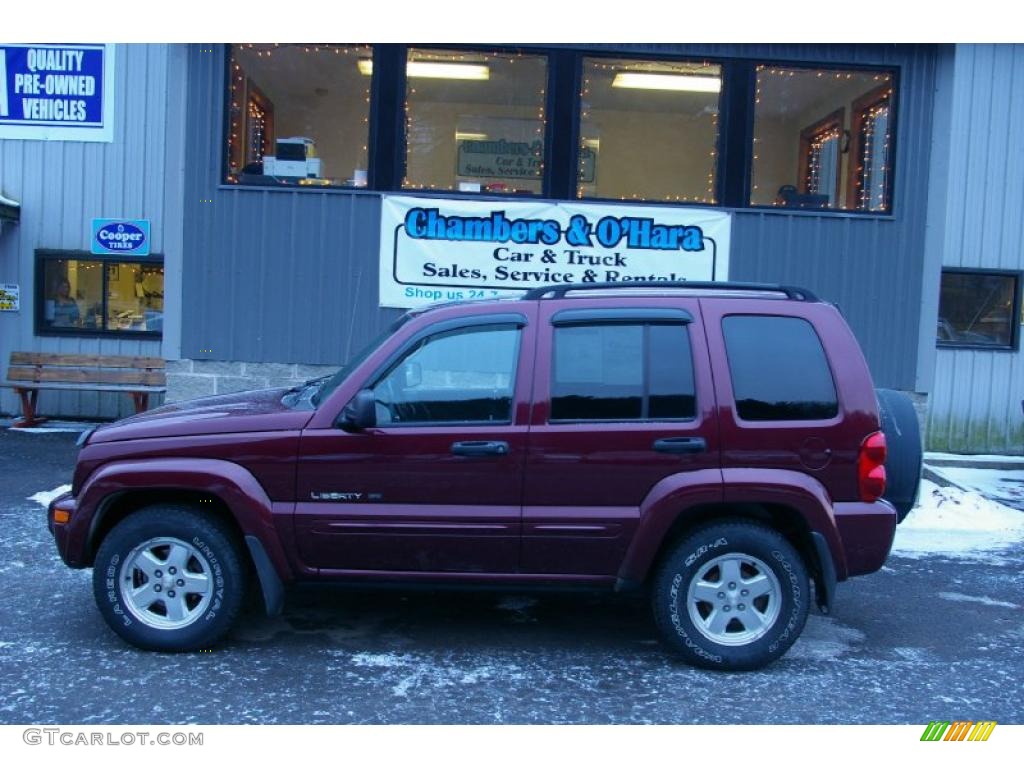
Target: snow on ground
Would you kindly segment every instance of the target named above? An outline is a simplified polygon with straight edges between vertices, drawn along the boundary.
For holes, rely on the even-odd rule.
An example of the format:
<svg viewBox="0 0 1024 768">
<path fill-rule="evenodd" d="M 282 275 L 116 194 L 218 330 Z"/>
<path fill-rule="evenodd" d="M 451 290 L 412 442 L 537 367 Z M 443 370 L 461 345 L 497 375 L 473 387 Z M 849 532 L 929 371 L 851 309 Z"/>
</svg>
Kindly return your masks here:
<svg viewBox="0 0 1024 768">
<path fill-rule="evenodd" d="M 49 419 L 45 420 L 40 427 L 14 427 L 14 423 L 19 417 L 0 419 L 0 427 L 5 427 L 15 432 L 34 433 L 80 433 L 98 425 L 94 422 L 80 422 L 71 420 Z"/>
<path fill-rule="evenodd" d="M 993 500 L 1012 505 L 1024 505 L 1024 468 L 1012 470 L 990 468 L 962 467 L 940 467 L 930 466 L 931 471 L 947 481 L 965 490 L 972 491 Z"/>
<path fill-rule="evenodd" d="M 974 596 L 951 592 L 939 592 L 938 597 L 955 602 L 972 602 L 994 607 L 1002 607 L 1018 609 L 1020 606 L 1011 602 L 998 600 L 982 596 Z"/>
<path fill-rule="evenodd" d="M 66 484 L 58 487 L 50 491 L 41 491 L 29 497 L 28 500 L 35 502 L 47 509 L 50 502 L 55 498 L 71 490 L 71 484 Z"/>
<path fill-rule="evenodd" d="M 1024 455 L 1001 455 L 979 454 L 959 454 L 936 452 L 924 452 L 923 456 L 925 464 L 934 461 L 949 461 L 966 462 L 973 465 L 996 464 L 1024 464 Z"/>
<path fill-rule="evenodd" d="M 985 498 L 977 493 L 953 487 L 940 487 L 930 481 L 922 480 L 919 503 L 897 529 L 892 551 L 896 555 L 913 558 L 931 555 L 941 555 L 955 558 L 988 559 L 1001 550 L 1024 541 L 1024 513 Z"/>
</svg>

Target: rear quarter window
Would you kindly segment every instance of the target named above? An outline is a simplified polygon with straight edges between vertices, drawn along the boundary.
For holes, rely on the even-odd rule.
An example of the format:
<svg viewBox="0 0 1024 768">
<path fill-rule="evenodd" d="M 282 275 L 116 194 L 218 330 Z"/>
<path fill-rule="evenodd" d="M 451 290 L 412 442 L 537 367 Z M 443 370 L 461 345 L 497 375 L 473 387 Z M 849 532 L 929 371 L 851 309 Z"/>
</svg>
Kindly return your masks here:
<svg viewBox="0 0 1024 768">
<path fill-rule="evenodd" d="M 835 384 L 822 344 L 812 325 L 802 318 L 759 315 L 733 315 L 723 318 L 722 326 L 737 412 L 740 419 L 751 421 L 785 420 L 789 421 L 830 419 L 838 414 L 838 405 Z"/>
</svg>

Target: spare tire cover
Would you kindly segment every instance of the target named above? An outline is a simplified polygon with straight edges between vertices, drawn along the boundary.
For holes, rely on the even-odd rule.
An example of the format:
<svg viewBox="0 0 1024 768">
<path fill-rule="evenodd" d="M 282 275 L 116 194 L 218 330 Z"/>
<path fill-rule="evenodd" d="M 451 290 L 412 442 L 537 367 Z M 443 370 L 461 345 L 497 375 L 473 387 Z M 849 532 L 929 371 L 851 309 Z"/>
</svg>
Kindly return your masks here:
<svg viewBox="0 0 1024 768">
<path fill-rule="evenodd" d="M 883 497 L 896 508 L 899 522 L 903 520 L 916 503 L 922 474 L 922 445 L 918 418 L 911 398 L 904 392 L 879 388 L 876 392 L 879 404 L 881 426 L 887 442 L 886 477 L 886 490 Z"/>
</svg>

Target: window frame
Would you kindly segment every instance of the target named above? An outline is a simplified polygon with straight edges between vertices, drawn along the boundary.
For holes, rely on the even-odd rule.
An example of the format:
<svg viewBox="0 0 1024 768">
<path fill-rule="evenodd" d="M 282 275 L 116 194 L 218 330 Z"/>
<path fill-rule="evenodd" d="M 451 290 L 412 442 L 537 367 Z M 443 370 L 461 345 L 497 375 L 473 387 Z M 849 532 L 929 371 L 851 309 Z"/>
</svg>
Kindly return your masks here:
<svg viewBox="0 0 1024 768">
<path fill-rule="evenodd" d="M 864 112 L 877 104 L 889 102 L 889 116 L 894 125 L 889 134 L 895 138 L 895 118 L 897 110 L 895 105 L 896 91 L 892 84 L 878 86 L 851 103 L 851 123 L 848 156 L 858 162 L 864 148 L 863 139 Z M 862 168 L 860 172 L 848 168 L 847 181 L 847 199 L 859 201 L 864 185 L 867 170 Z M 884 211 L 880 212 L 858 207 L 857 209 L 866 212 L 880 213 L 891 210 L 892 204 L 892 184 L 886 183 Z M 892 141 L 893 156 L 887 160 L 890 179 L 895 175 L 895 141 Z M 891 96 L 886 92 L 891 89 Z"/>
<path fill-rule="evenodd" d="M 942 277 L 948 274 L 961 274 L 983 276 L 1008 277 L 1014 280 L 1014 298 L 1010 316 L 1010 327 L 1011 339 L 1009 345 L 977 344 L 939 340 L 936 332 L 936 349 L 964 349 L 997 352 L 1016 352 L 1020 350 L 1021 332 L 1024 321 L 1022 314 L 1022 302 L 1024 302 L 1024 270 L 1011 270 L 992 268 L 942 267 L 940 275 L 939 300 L 937 306 L 936 325 L 941 316 L 938 312 L 941 306 Z"/>
<path fill-rule="evenodd" d="M 434 196 L 443 197 L 455 195 L 468 199 L 512 199 L 526 202 L 552 198 L 550 180 L 552 164 L 553 117 L 551 111 L 558 102 L 552 98 L 552 91 L 555 84 L 552 72 L 554 59 L 559 49 L 539 47 L 500 45 L 420 43 L 410 43 L 402 45 L 402 65 L 407 64 L 409 49 L 461 52 L 526 55 L 545 58 L 544 121 L 544 139 L 543 165 L 540 194 L 527 195 L 510 192 L 488 192 L 484 193 L 462 192 L 458 190 L 435 190 L 401 186 L 406 174 L 406 164 L 408 155 L 406 107 L 407 79 L 403 65 L 400 90 L 401 102 L 399 110 L 401 142 L 396 142 L 396 152 L 398 156 L 397 173 L 390 189 L 402 194 L 414 196 Z"/>
<path fill-rule="evenodd" d="M 93 254 L 86 250 L 34 249 L 34 280 L 33 295 L 35 304 L 33 333 L 38 336 L 65 337 L 112 338 L 143 340 L 162 340 L 164 331 L 127 331 L 119 330 L 53 327 L 45 325 L 45 262 L 50 261 L 84 261 L 99 262 L 104 267 L 101 271 L 101 298 L 104 323 L 108 320 L 108 267 L 112 265 L 133 264 L 165 266 L 164 256 L 160 254 L 140 256 L 105 254 Z M 166 274 L 165 270 L 165 298 L 166 302 Z"/>
<path fill-rule="evenodd" d="M 245 43 L 223 43 L 221 57 L 223 73 L 220 97 L 222 101 L 221 114 L 222 129 L 220 170 L 217 185 L 218 189 L 239 189 L 293 191 L 329 193 L 364 194 L 380 191 L 375 184 L 374 170 L 375 154 L 375 115 L 378 109 L 378 74 L 379 70 L 378 53 L 379 44 L 369 43 L 348 43 L 342 45 L 368 45 L 372 49 L 373 73 L 370 78 L 370 102 L 367 114 L 367 170 L 368 178 L 366 187 L 350 187 L 342 185 L 311 185 L 263 183 L 245 183 L 229 182 L 232 155 L 231 132 L 232 51 L 235 46 L 241 46 Z M 247 104 L 242 104 L 243 115 L 241 140 L 248 141 L 247 129 L 248 121 Z M 263 98 L 268 99 L 246 72 L 246 85 L 253 83 Z M 241 154 L 244 162 L 247 147 L 242 145 Z M 322 44 L 331 47 L 340 44 Z M 404 91 L 404 72 L 402 86 Z"/>
<path fill-rule="evenodd" d="M 668 52 L 653 50 L 620 50 L 582 46 L 506 45 L 424 43 L 374 43 L 368 130 L 368 182 L 365 187 L 238 184 L 227 182 L 229 161 L 231 52 L 233 43 L 224 43 L 223 48 L 220 176 L 216 183 L 219 190 L 297 192 L 304 194 L 379 195 L 383 193 L 466 200 L 551 200 L 573 203 L 711 208 L 729 212 L 751 211 L 781 215 L 895 219 L 896 215 L 897 163 L 900 140 L 901 63 L 855 63 L 703 54 L 699 52 Z M 470 193 L 455 190 L 405 189 L 401 186 L 406 164 L 405 69 L 409 48 L 506 53 L 545 56 L 547 64 L 544 147 L 544 171 L 540 194 L 528 196 L 502 192 Z M 580 91 L 584 58 L 620 60 L 682 62 L 697 60 L 721 66 L 714 203 L 654 200 L 621 200 L 617 198 L 579 198 Z M 886 211 L 829 208 L 807 209 L 751 204 L 757 66 L 887 73 L 891 78 L 892 95 L 890 165 Z"/>
<path fill-rule="evenodd" d="M 726 135 L 723 117 L 727 100 L 727 58 L 722 57 L 654 52 L 647 54 L 632 52 L 623 53 L 607 50 L 593 51 L 578 51 L 576 63 L 576 85 L 572 107 L 574 114 L 571 176 L 573 181 L 570 200 L 582 204 L 615 203 L 625 205 L 662 205 L 721 208 L 725 205 L 722 198 L 723 154 L 723 146 Z M 615 197 L 578 197 L 580 186 L 578 175 L 580 156 L 579 139 L 582 121 L 581 86 L 585 59 L 603 59 L 624 61 L 685 63 L 700 62 L 720 67 L 721 88 L 718 95 L 718 121 L 715 145 L 715 157 L 714 202 L 682 201 L 669 201 L 654 199 L 623 200 Z"/>
<path fill-rule="evenodd" d="M 771 59 L 763 57 L 750 60 L 751 72 L 751 92 L 746 116 L 748 129 L 745 158 L 744 194 L 738 210 L 770 211 L 782 214 L 840 217 L 894 219 L 895 215 L 897 153 L 900 142 L 899 128 L 901 84 L 900 80 L 901 66 L 894 64 L 874 64 Z M 882 211 L 873 211 L 856 208 L 793 209 L 772 205 L 756 205 L 751 203 L 754 156 L 753 144 L 756 115 L 756 88 L 757 70 L 758 66 L 796 69 L 862 72 L 883 72 L 891 76 L 889 85 L 892 89 L 891 132 L 892 139 L 890 165 L 892 172 L 886 192 L 886 209 Z M 853 152 L 852 131 L 847 156 Z"/>
<path fill-rule="evenodd" d="M 638 313 L 631 320 L 626 309 L 621 318 L 601 318 L 573 320 L 557 323 L 551 322 L 551 355 L 549 366 L 547 425 L 652 424 L 692 424 L 697 422 L 700 414 L 697 387 L 697 372 L 694 356 L 694 342 L 690 333 L 691 319 L 650 318 Z M 556 386 L 556 355 L 558 330 L 586 327 L 592 328 L 619 327 L 640 327 L 642 331 L 641 414 L 650 409 L 650 373 L 652 364 L 650 328 L 654 326 L 681 327 L 685 333 L 690 357 L 690 382 L 693 392 L 693 415 L 686 417 L 646 417 L 642 415 L 638 418 L 584 419 L 558 419 L 552 417 Z"/>
</svg>

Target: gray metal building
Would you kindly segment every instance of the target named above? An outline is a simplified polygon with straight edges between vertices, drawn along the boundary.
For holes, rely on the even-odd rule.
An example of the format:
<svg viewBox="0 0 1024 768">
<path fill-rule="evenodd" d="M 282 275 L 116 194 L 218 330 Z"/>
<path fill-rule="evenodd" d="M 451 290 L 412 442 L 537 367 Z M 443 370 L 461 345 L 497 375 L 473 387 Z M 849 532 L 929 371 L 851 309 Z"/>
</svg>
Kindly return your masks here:
<svg viewBox="0 0 1024 768">
<path fill-rule="evenodd" d="M 160 354 L 169 360 L 169 400 L 291 382 L 343 363 L 401 311 L 381 306 L 383 227 L 390 198 L 416 199 L 442 212 L 468 205 L 515 208 L 527 201 L 566 208 L 580 203 L 614 216 L 654 206 L 673 222 L 708 211 L 729 215 L 728 278 L 802 285 L 839 304 L 861 342 L 878 385 L 917 393 L 934 447 L 958 451 L 1024 451 L 1019 345 L 1022 231 L 1017 213 L 1024 198 L 1024 150 L 1014 138 L 1024 104 L 1024 53 L 1021 46 L 735 45 L 522 46 L 491 50 L 468 46 L 246 46 L 118 46 L 114 141 L 108 144 L 0 139 L 0 193 L 21 203 L 20 220 L 0 232 L 0 282 L 21 284 L 21 312 L 0 313 L 3 367 L 10 349 Z M 40 332 L 39 252 L 85 250 L 93 217 L 149 218 L 164 271 L 162 338 L 50 336 Z M 112 396 L 48 394 L 43 411 L 89 417 L 114 415 L 128 406 Z M 483 81 L 472 99 L 435 73 L 460 66 Z M 533 147 L 538 162 L 516 178 L 501 171 L 514 146 Z M 272 170 L 293 150 L 302 175 Z M 463 161 L 470 150 L 496 166 L 482 170 Z M 1 410 L 15 413 L 18 402 L 4 389 Z M 943 272 L 944 267 L 994 268 L 996 272 Z M 633 91 L 623 75 L 648 79 Z"/>
<path fill-rule="evenodd" d="M 116 45 L 113 54 L 112 130 L 111 141 L 84 141 L 4 138 L 0 132 L 0 195 L 18 204 L 18 221 L 5 223 L 0 231 L 0 283 L 19 287 L 20 310 L 0 312 L 0 365 L 5 379 L 10 351 L 178 357 L 180 346 L 180 303 L 183 223 L 187 49 L 183 46 L 149 45 Z M 133 338 L 127 333 L 49 335 L 40 326 L 37 315 L 39 254 L 44 251 L 67 254 L 84 262 L 90 260 L 90 221 L 94 218 L 135 218 L 152 220 L 152 252 L 163 257 L 170 317 L 160 337 Z M 133 412 L 130 397 L 116 393 L 42 391 L 38 399 L 41 413 L 100 418 L 125 416 Z M 21 405 L 10 389 L 0 389 L 0 412 L 17 413 Z"/>
</svg>

